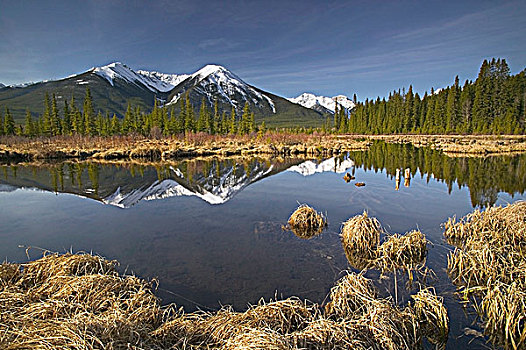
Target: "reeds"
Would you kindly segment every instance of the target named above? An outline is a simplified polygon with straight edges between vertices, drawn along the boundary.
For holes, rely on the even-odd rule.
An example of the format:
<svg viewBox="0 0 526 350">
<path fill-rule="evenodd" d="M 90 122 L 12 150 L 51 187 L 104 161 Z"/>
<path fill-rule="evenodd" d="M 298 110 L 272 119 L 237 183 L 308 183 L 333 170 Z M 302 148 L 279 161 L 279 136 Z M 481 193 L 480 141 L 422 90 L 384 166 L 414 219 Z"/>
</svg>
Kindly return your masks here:
<svg viewBox="0 0 526 350">
<path fill-rule="evenodd" d="M 481 302 L 475 307 L 479 313 L 485 317 L 485 332 L 494 343 L 500 344 L 507 349 L 526 348 L 526 202 L 517 202 L 506 207 L 495 207 L 482 211 L 476 210 L 457 222 L 454 218 L 448 220 L 445 224 L 445 230 L 444 234 L 450 243 L 456 246 L 456 250 L 448 255 L 448 269 L 450 276 L 465 298 L 473 296 Z"/>
<path fill-rule="evenodd" d="M 444 344 L 447 342 L 449 331 L 449 319 L 446 308 L 444 307 L 442 298 L 436 295 L 433 289 L 421 289 L 417 294 L 411 296 L 412 300 L 412 304 L 411 305 L 418 319 L 422 328 L 422 332 L 432 344 Z"/>
<path fill-rule="evenodd" d="M 423 265 L 427 252 L 427 241 L 424 234 L 418 230 L 414 230 L 404 235 L 395 234 L 387 235 L 380 223 L 376 218 L 368 216 L 366 211 L 361 215 L 357 215 L 351 218 L 343 224 L 341 232 L 341 239 L 347 259 L 352 266 L 358 269 L 372 268 L 381 270 L 383 272 L 392 272 L 398 269 L 407 270 L 411 279 L 412 277 L 411 270 L 416 269 Z M 380 239 L 382 234 L 386 235 L 384 242 L 380 245 Z"/>
<path fill-rule="evenodd" d="M 0 349 L 87 349 L 102 348 L 110 346 L 115 349 L 131 346 L 148 347 L 149 333 L 159 326 L 162 314 L 159 303 L 152 290 L 152 284 L 133 276 L 119 276 L 115 270 L 115 263 L 89 254 L 72 254 L 58 255 L 52 254 L 33 262 L 19 265 L 9 264 L 18 268 L 18 273 L 12 274 L 15 269 L 3 267 L 0 272 L 3 286 L 0 292 L 0 308 L 1 312 L 0 333 Z"/>
<path fill-rule="evenodd" d="M 399 269 L 410 271 L 422 265 L 425 260 L 427 253 L 427 241 L 424 234 L 418 230 L 413 230 L 403 235 L 395 234 L 389 235 L 385 241 L 378 247 L 378 259 L 375 264 L 375 266 L 384 272 Z"/>
<path fill-rule="evenodd" d="M 317 211 L 311 207 L 305 204 L 302 204 L 292 213 L 288 221 L 287 229 L 290 229 L 297 236 L 301 238 L 308 239 L 320 234 L 324 229 L 327 225 L 326 217 L 322 213 Z"/>
<path fill-rule="evenodd" d="M 389 299 L 380 299 L 371 281 L 358 274 L 347 274 L 332 288 L 329 302 L 324 310 L 320 305 L 295 298 L 268 302 L 261 301 L 244 312 L 236 312 L 229 307 L 213 312 L 198 312 L 187 314 L 171 305 L 162 308 L 153 293 L 155 284 L 133 276 L 122 276 L 115 271 L 116 262 L 87 254 L 53 254 L 25 264 L 0 264 L 0 348 L 9 350 L 20 349 L 136 349 L 273 349 L 277 350 L 312 349 L 421 349 L 421 339 L 425 332 L 439 317 L 429 317 L 430 310 L 440 309 L 440 302 L 437 298 L 427 307 L 425 297 L 417 300 L 423 306 L 400 309 Z"/>
<path fill-rule="evenodd" d="M 384 232 L 379 221 L 373 217 L 369 217 L 365 210 L 362 215 L 358 215 L 353 217 L 344 223 L 341 232 L 341 237 L 345 253 L 349 261 L 367 265 L 367 261 L 376 259 L 378 254 L 377 250 L 380 240 L 380 235 Z"/>
</svg>

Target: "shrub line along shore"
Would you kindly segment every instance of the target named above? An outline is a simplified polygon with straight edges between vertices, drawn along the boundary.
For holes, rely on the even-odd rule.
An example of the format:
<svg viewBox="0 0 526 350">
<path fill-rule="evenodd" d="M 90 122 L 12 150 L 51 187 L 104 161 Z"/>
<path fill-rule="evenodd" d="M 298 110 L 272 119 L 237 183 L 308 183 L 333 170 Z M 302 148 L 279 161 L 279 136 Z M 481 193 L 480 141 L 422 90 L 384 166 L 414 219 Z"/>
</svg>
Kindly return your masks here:
<svg viewBox="0 0 526 350">
<path fill-rule="evenodd" d="M 13 136 L 0 138 L 0 160 L 21 162 L 42 159 L 92 159 L 96 160 L 137 159 L 165 160 L 170 159 L 216 155 L 220 156 L 247 155 L 259 155 L 264 154 L 288 156 L 301 155 L 319 157 L 338 155 L 348 151 L 367 150 L 374 140 L 379 140 L 391 143 L 411 144 L 417 147 L 429 147 L 441 151 L 450 156 L 483 156 L 497 154 L 513 154 L 526 152 L 526 136 L 418 135 L 340 135 L 268 133 L 264 135 L 226 136 L 219 136 L 197 133 L 183 136 L 154 139 L 136 136 L 93 137 L 87 136 L 60 136 L 48 138 L 29 138 Z"/>
</svg>

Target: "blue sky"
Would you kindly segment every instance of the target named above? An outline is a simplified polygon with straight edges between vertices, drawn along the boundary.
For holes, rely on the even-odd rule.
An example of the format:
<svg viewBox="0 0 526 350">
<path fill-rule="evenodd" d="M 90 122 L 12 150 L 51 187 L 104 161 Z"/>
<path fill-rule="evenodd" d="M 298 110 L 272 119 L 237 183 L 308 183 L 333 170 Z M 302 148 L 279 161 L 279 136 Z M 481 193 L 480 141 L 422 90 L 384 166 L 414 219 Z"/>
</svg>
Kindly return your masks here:
<svg viewBox="0 0 526 350">
<path fill-rule="evenodd" d="M 242 1 L 50 1 L 0 0 L 0 82 L 6 84 L 61 78 L 118 60 L 135 69 L 144 69 L 170 73 L 190 73 L 209 63 L 224 65 L 249 83 L 281 96 L 292 97 L 306 91 L 329 96 L 338 94 L 357 95 L 360 100 L 388 95 L 392 90 L 412 85 L 419 92 L 451 84 L 458 73 L 461 80 L 475 79 L 483 58 L 500 57 L 506 58 L 513 74 L 526 68 L 526 1 Z"/>
</svg>

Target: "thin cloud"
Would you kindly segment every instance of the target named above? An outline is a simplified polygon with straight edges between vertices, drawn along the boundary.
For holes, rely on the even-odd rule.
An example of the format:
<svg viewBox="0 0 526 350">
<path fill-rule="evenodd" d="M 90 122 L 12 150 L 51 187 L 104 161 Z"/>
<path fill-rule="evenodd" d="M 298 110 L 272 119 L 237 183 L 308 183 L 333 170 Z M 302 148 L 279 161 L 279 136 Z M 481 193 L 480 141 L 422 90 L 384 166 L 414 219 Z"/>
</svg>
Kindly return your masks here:
<svg viewBox="0 0 526 350">
<path fill-rule="evenodd" d="M 217 38 L 213 39 L 209 39 L 201 41 L 197 46 L 201 49 L 204 50 L 230 50 L 232 49 L 240 46 L 240 43 L 225 39 L 226 38 Z"/>
</svg>

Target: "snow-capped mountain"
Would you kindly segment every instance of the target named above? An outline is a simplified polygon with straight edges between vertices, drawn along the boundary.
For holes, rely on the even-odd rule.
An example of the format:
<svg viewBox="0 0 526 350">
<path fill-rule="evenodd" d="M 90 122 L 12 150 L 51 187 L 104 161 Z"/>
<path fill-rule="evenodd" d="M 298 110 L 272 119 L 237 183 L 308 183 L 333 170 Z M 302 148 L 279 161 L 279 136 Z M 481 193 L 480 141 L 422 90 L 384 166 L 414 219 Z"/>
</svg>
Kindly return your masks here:
<svg viewBox="0 0 526 350">
<path fill-rule="evenodd" d="M 0 84 L 0 88 L 6 87 L 5 86 L 5 85 L 1 83 Z"/>
<path fill-rule="evenodd" d="M 216 99 L 221 104 L 241 109 L 246 102 L 257 109 L 269 109 L 272 113 L 276 113 L 276 108 L 274 102 L 270 96 L 244 82 L 243 80 L 223 66 L 215 65 L 207 65 L 183 80 L 170 94 L 168 105 L 177 103 L 184 94 L 189 93 L 190 99 L 195 101 L 197 97 L 204 98 L 211 106 Z"/>
<path fill-rule="evenodd" d="M 346 159 L 340 160 L 340 158 L 335 157 L 319 162 L 309 160 L 297 165 L 291 167 L 286 171 L 292 172 L 296 172 L 304 176 L 309 176 L 318 173 L 326 172 L 343 173 L 347 171 L 356 164 L 350 159 Z"/>
<path fill-rule="evenodd" d="M 355 103 L 347 97 L 343 95 L 338 95 L 333 97 L 317 96 L 311 93 L 304 93 L 299 96 L 294 98 L 289 98 L 289 101 L 317 111 L 323 113 L 329 113 L 334 114 L 336 108 L 336 104 L 338 104 L 338 108 L 344 108 L 348 112 L 355 107 Z"/>
<path fill-rule="evenodd" d="M 14 86 L 6 86 L 0 90 L 0 104 L 9 107 L 16 122 L 23 122 L 27 108 L 34 115 L 42 114 L 42 102 L 45 94 L 73 98 L 78 102 L 83 100 L 86 92 L 86 88 L 90 87 L 94 110 L 123 117 L 129 103 L 145 112 L 150 111 L 156 100 L 174 108 L 175 114 L 179 111 L 181 97 L 187 95 L 197 113 L 203 99 L 210 109 L 217 103 L 219 113 L 225 112 L 229 115 L 233 106 L 238 117 L 242 114 L 243 106 L 248 102 L 251 111 L 255 114 L 256 122 L 266 121 L 267 126 L 291 127 L 296 126 L 318 126 L 324 121 L 320 113 L 291 102 L 284 98 L 264 91 L 247 83 L 237 75 L 220 65 L 207 65 L 192 74 L 170 74 L 144 70 L 134 70 L 122 62 L 114 62 L 107 65 L 92 68 L 83 73 L 70 76 L 63 79 L 16 85 L 17 91 L 13 94 Z"/>
</svg>

